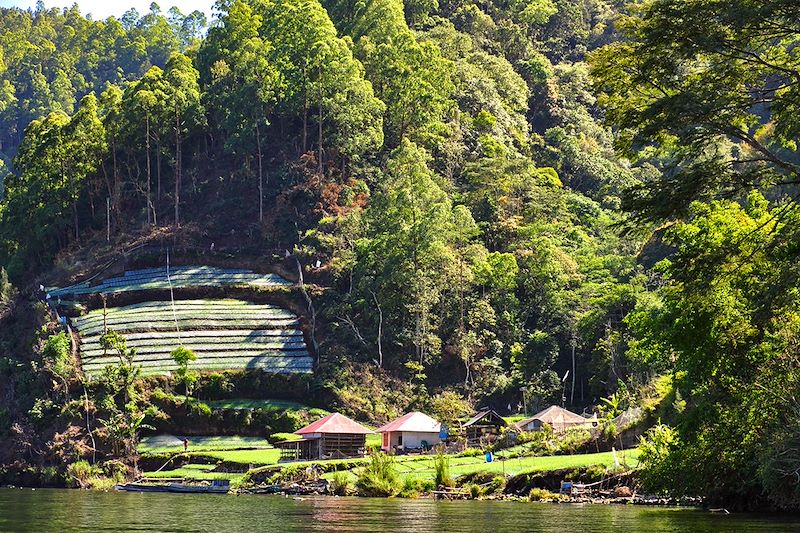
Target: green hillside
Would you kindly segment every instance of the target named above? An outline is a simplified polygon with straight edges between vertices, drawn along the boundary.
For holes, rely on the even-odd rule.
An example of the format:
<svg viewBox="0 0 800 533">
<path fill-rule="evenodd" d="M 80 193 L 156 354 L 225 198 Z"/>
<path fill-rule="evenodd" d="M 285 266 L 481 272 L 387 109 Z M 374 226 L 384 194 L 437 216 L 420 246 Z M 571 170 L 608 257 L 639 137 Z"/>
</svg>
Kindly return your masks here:
<svg viewBox="0 0 800 533">
<path fill-rule="evenodd" d="M 403 2 L 396 0 L 226 0 L 218 2 L 213 20 L 152 4 L 145 14 L 132 9 L 103 21 L 84 16 L 80 2 L 69 8 L 0 9 L 0 483 L 73 484 L 85 461 L 104 479 L 137 477 L 140 439 L 157 434 L 268 439 L 295 431 L 324 412 L 340 412 L 375 427 L 412 410 L 425 411 L 454 429 L 477 412 L 490 409 L 512 421 L 556 404 L 598 418 L 597 429 L 557 439 L 539 432 L 522 436 L 525 453 L 569 453 L 640 447 L 636 482 L 650 492 L 707 497 L 717 507 L 800 510 L 800 341 L 800 152 L 800 9 L 793 0 L 559 0 Z"/>
</svg>

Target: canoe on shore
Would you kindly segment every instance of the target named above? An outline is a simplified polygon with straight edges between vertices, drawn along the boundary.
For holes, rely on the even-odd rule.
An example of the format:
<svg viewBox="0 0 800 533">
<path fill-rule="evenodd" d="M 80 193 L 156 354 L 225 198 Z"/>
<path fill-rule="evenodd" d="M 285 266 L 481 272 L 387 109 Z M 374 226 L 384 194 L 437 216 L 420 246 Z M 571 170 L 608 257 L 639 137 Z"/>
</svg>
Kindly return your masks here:
<svg viewBox="0 0 800 533">
<path fill-rule="evenodd" d="M 117 484 L 114 489 L 120 491 L 139 492 L 169 492 L 169 485 L 162 485 L 142 483 L 129 483 L 125 484 Z"/>
<path fill-rule="evenodd" d="M 119 484 L 115 486 L 115 490 L 134 492 L 161 492 L 184 493 L 198 493 L 221 494 L 227 494 L 230 489 L 230 484 L 229 480 L 215 480 L 209 485 L 198 485 L 179 483 L 163 484 L 135 483 Z"/>
</svg>

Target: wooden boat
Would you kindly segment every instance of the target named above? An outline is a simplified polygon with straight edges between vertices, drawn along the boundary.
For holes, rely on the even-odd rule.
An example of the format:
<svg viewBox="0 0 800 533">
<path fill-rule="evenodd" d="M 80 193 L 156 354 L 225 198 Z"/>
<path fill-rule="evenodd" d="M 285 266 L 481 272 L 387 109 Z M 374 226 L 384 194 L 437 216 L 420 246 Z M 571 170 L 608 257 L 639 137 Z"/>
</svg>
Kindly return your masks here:
<svg viewBox="0 0 800 533">
<path fill-rule="evenodd" d="M 170 492 L 170 485 L 141 483 L 128 483 L 126 484 L 117 484 L 114 489 L 120 491 L 139 492 Z"/>
<path fill-rule="evenodd" d="M 168 491 L 178 493 L 199 493 L 222 494 L 227 494 L 230 490 L 230 480 L 213 480 L 211 485 L 194 485 L 179 483 L 173 483 L 168 486 Z"/>
<path fill-rule="evenodd" d="M 181 483 L 162 484 L 136 483 L 119 484 L 115 486 L 115 490 L 134 492 L 159 492 L 182 493 L 197 493 L 220 494 L 227 494 L 230 490 L 230 480 L 215 480 L 209 485 L 197 485 Z"/>
</svg>

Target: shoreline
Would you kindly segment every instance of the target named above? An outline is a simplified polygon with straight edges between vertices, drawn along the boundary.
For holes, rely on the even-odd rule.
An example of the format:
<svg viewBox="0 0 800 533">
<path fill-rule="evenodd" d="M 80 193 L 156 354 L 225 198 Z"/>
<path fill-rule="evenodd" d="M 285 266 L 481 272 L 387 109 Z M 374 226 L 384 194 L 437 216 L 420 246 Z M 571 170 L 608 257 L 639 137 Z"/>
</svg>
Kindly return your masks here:
<svg viewBox="0 0 800 533">
<path fill-rule="evenodd" d="M 701 497 L 662 497 L 647 495 L 635 495 L 630 497 L 570 496 L 562 495 L 562 498 L 533 500 L 522 496 L 510 494 L 499 494 L 477 497 L 464 497 L 444 498 L 431 493 L 424 493 L 414 497 L 381 497 L 352 494 L 340 495 L 317 492 L 294 492 L 290 491 L 270 492 L 256 488 L 233 490 L 226 494 L 216 494 L 212 496 L 258 496 L 292 498 L 301 501 L 313 498 L 335 499 L 346 498 L 381 500 L 425 500 L 437 502 L 470 501 L 495 502 L 509 502 L 557 505 L 617 505 L 622 506 L 629 505 L 694 509 L 728 513 L 723 509 L 710 509 L 703 506 Z M 126 491 L 111 489 L 98 489 L 75 487 L 34 486 L 0 485 L 0 490 L 12 490 L 35 491 L 39 490 L 74 491 L 96 493 L 126 493 Z M 158 494 L 180 495 L 180 493 L 165 493 Z"/>
</svg>

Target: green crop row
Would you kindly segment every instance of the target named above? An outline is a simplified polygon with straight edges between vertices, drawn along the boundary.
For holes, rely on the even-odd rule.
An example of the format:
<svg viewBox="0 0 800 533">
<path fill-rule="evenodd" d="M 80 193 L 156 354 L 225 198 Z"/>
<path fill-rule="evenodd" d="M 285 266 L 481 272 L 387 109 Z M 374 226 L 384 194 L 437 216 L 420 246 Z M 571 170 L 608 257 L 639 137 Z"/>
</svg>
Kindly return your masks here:
<svg viewBox="0 0 800 533">
<path fill-rule="evenodd" d="M 243 330 L 226 329 L 222 330 L 193 330 L 179 334 L 174 331 L 156 332 L 144 332 L 125 334 L 128 346 L 138 346 L 137 342 L 157 339 L 167 341 L 171 339 L 178 343 L 187 339 L 213 339 L 217 342 L 270 342 L 276 339 L 286 339 L 295 340 L 303 338 L 303 332 L 297 329 L 275 330 Z M 99 345 L 99 336 L 85 336 L 81 345 Z"/>
<path fill-rule="evenodd" d="M 209 344 L 185 342 L 182 345 L 195 352 L 199 355 L 204 352 L 216 352 L 220 351 L 237 352 L 268 352 L 272 350 L 295 350 L 306 349 L 305 342 L 291 342 L 281 343 L 259 344 L 238 343 L 236 344 Z M 148 345 L 135 348 L 138 354 L 164 353 L 169 354 L 180 344 L 165 344 L 163 345 Z M 84 350 L 82 347 L 81 352 L 82 359 L 88 359 L 94 357 L 99 357 L 105 355 L 106 351 L 102 348 L 98 349 Z"/>
<path fill-rule="evenodd" d="M 256 329 L 278 328 L 282 329 L 288 326 L 296 327 L 300 325 L 300 321 L 296 319 L 281 319 L 271 320 L 267 323 L 260 321 L 229 320 L 178 319 L 178 329 L 182 331 L 197 329 L 207 330 L 208 328 L 223 330 L 227 329 L 238 330 L 245 328 Z M 123 334 L 138 332 L 176 331 L 175 320 L 142 322 L 133 324 L 119 324 L 112 326 L 108 327 Z M 84 336 L 99 335 L 104 333 L 105 327 L 101 326 L 84 329 L 79 329 L 79 333 Z"/>
</svg>

